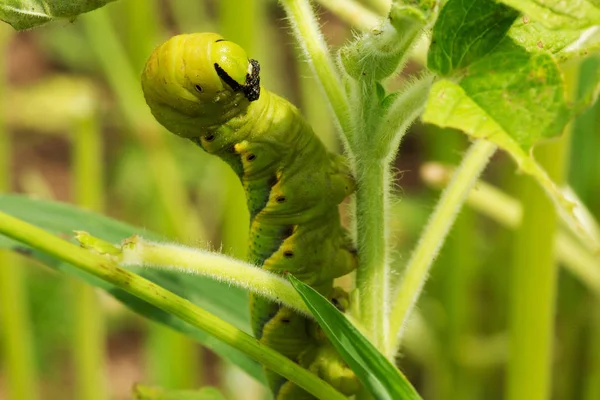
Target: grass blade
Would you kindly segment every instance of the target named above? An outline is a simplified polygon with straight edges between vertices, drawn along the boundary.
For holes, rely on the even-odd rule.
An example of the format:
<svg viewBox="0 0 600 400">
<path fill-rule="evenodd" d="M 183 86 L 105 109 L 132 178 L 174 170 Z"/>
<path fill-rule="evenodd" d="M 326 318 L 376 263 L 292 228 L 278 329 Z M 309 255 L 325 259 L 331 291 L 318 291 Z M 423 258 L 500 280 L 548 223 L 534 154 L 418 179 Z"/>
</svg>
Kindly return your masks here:
<svg viewBox="0 0 600 400">
<path fill-rule="evenodd" d="M 397 400 L 422 399 L 403 374 L 396 368 L 347 320 L 345 316 L 326 299 L 313 289 L 292 276 L 288 275 L 289 280 L 300 295 L 334 346 L 373 397 L 379 400 Z"/>
</svg>

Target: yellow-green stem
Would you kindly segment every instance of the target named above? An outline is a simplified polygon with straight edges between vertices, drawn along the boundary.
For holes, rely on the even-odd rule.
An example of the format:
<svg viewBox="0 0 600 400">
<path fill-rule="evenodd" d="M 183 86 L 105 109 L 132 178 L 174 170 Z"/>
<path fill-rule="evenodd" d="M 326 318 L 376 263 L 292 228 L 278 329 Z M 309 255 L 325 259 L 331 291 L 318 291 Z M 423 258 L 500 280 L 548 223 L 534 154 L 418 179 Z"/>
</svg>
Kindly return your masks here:
<svg viewBox="0 0 600 400">
<path fill-rule="evenodd" d="M 487 164 L 492 154 L 496 151 L 496 147 L 493 143 L 483 140 L 477 140 L 471 146 L 448 186 L 444 191 L 406 267 L 403 277 L 392 304 L 389 333 L 385 351 L 389 357 L 393 357 L 399 348 L 401 331 L 422 290 L 428 275 L 429 269 L 446 237 L 448 231 L 452 225 L 470 190 Z"/>
<path fill-rule="evenodd" d="M 147 155 L 148 167 L 158 193 L 157 200 L 161 207 L 157 217 L 164 225 L 166 233 L 172 237 L 178 237 L 185 241 L 203 236 L 203 228 L 197 219 L 193 218 L 186 191 L 176 162 L 164 140 L 167 134 L 155 122 L 143 98 L 139 78 L 114 30 L 105 9 L 99 9 L 84 16 L 85 20 L 84 27 L 89 41 L 96 54 L 107 79 L 117 98 L 126 121 Z M 198 358 L 192 355 L 196 346 L 186 338 L 190 356 L 182 360 L 171 357 L 169 351 L 160 354 L 155 362 L 163 364 L 168 362 L 179 365 L 186 361 L 187 367 L 181 369 L 184 374 L 177 375 L 178 382 L 194 382 L 199 375 Z M 181 347 L 181 343 L 173 343 L 175 350 Z"/>
<path fill-rule="evenodd" d="M 518 180 L 519 197 L 523 207 L 523 216 L 521 226 L 517 232 L 514 245 L 514 259 L 512 266 L 510 329 L 510 361 L 508 366 L 507 387 L 507 399 L 512 400 L 541 400 L 549 398 L 551 383 L 551 363 L 556 291 L 557 266 L 553 250 L 553 243 L 557 226 L 557 217 L 554 205 L 535 181 L 529 177 L 521 176 Z M 534 155 L 541 166 L 545 167 L 553 180 L 561 182 L 561 170 L 564 165 L 565 142 L 561 140 L 539 149 Z"/>
<path fill-rule="evenodd" d="M 6 378 L 6 398 L 34 400 L 39 399 L 37 373 L 34 358 L 34 350 L 27 303 L 24 266 L 14 254 L 0 250 L 0 333 L 2 361 L 1 366 Z M 0 23 L 0 192 L 4 192 L 10 189 L 12 156 L 9 135 L 3 120 L 6 98 L 6 49 L 11 35 L 9 26 Z"/>
<path fill-rule="evenodd" d="M 600 255 L 594 255 L 580 241 L 567 231 L 568 227 L 564 227 L 556 233 L 554 243 L 554 250 L 558 261 L 592 291 L 600 295 Z M 467 204 L 472 208 L 508 228 L 516 229 L 521 225 L 523 212 L 521 202 L 486 182 L 478 181 L 475 189 L 470 192 L 467 199 Z M 423 167 L 421 174 L 426 183 L 438 187 L 446 185 L 452 170 L 431 162 Z"/>
<path fill-rule="evenodd" d="M 597 400 L 600 396 L 600 341 L 598 337 L 600 334 L 600 298 L 598 295 L 593 301 L 592 306 L 590 307 L 592 314 L 591 318 L 589 339 L 588 366 L 588 370 L 584 382 L 584 400 Z"/>
<path fill-rule="evenodd" d="M 363 1 L 367 6 L 371 8 L 379 14 L 382 15 L 386 15 L 389 11 L 391 3 L 391 1 L 389 0 L 363 0 Z"/>
<path fill-rule="evenodd" d="M 319 30 L 319 26 L 311 6 L 308 0 L 280 0 L 287 14 L 296 38 L 304 52 L 309 64 L 324 90 L 336 117 L 336 121 L 344 135 L 346 148 L 353 143 L 354 129 L 351 117 L 350 107 L 342 86 L 340 75 L 332 59 L 323 37 Z"/>
<path fill-rule="evenodd" d="M 94 288 L 74 278 L 71 282 L 72 288 L 74 320 L 72 350 L 76 380 L 75 390 L 76 398 L 83 400 L 104 400 L 109 398 L 106 372 L 105 349 L 105 331 L 103 313 L 97 292 Z M 73 145 L 73 178 L 74 202 L 82 207 L 98 211 L 103 208 L 103 146 L 100 132 L 95 114 L 80 118 L 76 123 L 73 133 L 72 141 Z"/>
<path fill-rule="evenodd" d="M 351 26 L 360 30 L 367 31 L 378 26 L 381 22 L 381 17 L 359 3 L 353 0 L 316 0 L 322 5 L 327 8 L 335 14 L 341 19 L 351 25 Z"/>
<path fill-rule="evenodd" d="M 388 316 L 381 308 L 388 304 L 387 291 L 389 277 L 386 242 L 387 238 L 387 225 L 384 218 L 387 203 L 389 175 L 388 168 L 385 162 L 373 160 L 371 165 L 357 165 L 357 169 L 362 175 L 357 176 L 356 209 L 357 241 L 358 248 L 359 266 L 356 277 L 356 284 L 359 296 L 359 319 L 363 327 L 365 327 L 372 342 L 378 349 L 383 350 L 386 342 L 386 336 L 389 329 L 387 320 Z"/>
<path fill-rule="evenodd" d="M 50 234 L 43 230 L 0 211 L 0 233 L 69 263 L 80 269 L 108 282 L 204 331 L 222 341 L 247 354 L 275 372 L 298 385 L 320 399 L 333 400 L 347 400 L 347 398 L 312 373 L 304 369 L 281 354 L 263 345 L 256 339 L 190 302 L 143 278 L 119 267 L 113 262 L 100 255 L 88 251 Z"/>
</svg>

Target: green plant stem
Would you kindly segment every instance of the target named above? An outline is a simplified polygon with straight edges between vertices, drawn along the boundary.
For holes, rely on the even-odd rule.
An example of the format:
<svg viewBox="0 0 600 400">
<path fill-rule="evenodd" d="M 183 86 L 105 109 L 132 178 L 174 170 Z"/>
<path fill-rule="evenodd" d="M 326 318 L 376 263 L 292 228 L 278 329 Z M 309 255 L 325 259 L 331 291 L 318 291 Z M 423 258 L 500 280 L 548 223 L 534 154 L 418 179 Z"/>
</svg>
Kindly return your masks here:
<svg viewBox="0 0 600 400">
<path fill-rule="evenodd" d="M 120 4 L 124 10 L 124 17 L 126 18 L 125 31 L 125 43 L 130 61 L 136 70 L 142 69 L 149 55 L 157 44 L 157 42 L 160 25 L 158 18 L 159 14 L 159 6 L 156 0 L 128 0 Z"/>
<path fill-rule="evenodd" d="M 357 175 L 356 210 L 357 240 L 359 263 L 356 279 L 359 298 L 359 314 L 358 318 L 361 322 L 374 346 L 380 350 L 384 349 L 388 327 L 388 317 L 381 307 L 388 303 L 388 290 L 389 268 L 387 256 L 387 225 L 385 220 L 388 191 L 389 173 L 387 163 L 382 161 L 372 160 L 370 165 L 357 164 L 357 172 L 361 175 Z"/>
<path fill-rule="evenodd" d="M 363 0 L 363 2 L 367 4 L 367 6 L 371 8 L 379 14 L 382 15 L 386 15 L 389 11 L 391 3 L 391 1 L 389 0 Z"/>
<path fill-rule="evenodd" d="M 194 213 L 189 205 L 188 197 L 176 162 L 164 140 L 166 135 L 153 118 L 143 98 L 139 78 L 113 28 L 105 9 L 100 9 L 85 15 L 84 30 L 111 87 L 116 96 L 125 119 L 148 158 L 147 164 L 158 194 L 157 202 L 160 206 L 158 217 L 167 235 L 187 240 L 206 236 L 198 219 L 191 217 Z M 157 379 L 171 387 L 186 388 L 196 384 L 199 373 L 198 357 L 194 357 L 196 344 L 181 335 L 164 334 L 164 330 L 157 329 L 156 334 L 166 341 L 160 349 L 168 349 L 157 354 L 152 350 L 150 364 L 165 366 L 171 364 L 170 368 L 160 368 L 170 373 Z M 178 358 L 182 347 L 187 345 L 186 358 Z M 169 342 L 173 345 L 173 351 L 168 350 Z M 155 332 L 151 328 L 150 335 Z"/>
<path fill-rule="evenodd" d="M 2 354 L 2 364 L 5 377 L 7 399 L 21 399 L 34 400 L 39 399 L 37 373 L 34 358 L 33 338 L 31 333 L 25 283 L 24 268 L 17 256 L 3 249 L 0 253 L 0 314 L 2 318 L 0 322 L 0 334 Z"/>
<path fill-rule="evenodd" d="M 242 261 L 221 254 L 174 244 L 159 243 L 147 241 L 136 235 L 125 240 L 120 248 L 90 235 L 86 232 L 78 231 L 75 238 L 86 248 L 110 257 L 124 267 L 131 266 L 139 266 L 184 271 L 188 273 L 201 275 L 245 289 L 270 299 L 275 302 L 280 302 L 306 315 L 310 315 L 309 310 L 289 282 L 280 276 Z"/>
<path fill-rule="evenodd" d="M 520 177 L 519 195 L 523 208 L 523 218 L 521 226 L 516 235 L 514 246 L 514 261 L 512 267 L 512 300 L 510 320 L 510 361 L 508 369 L 507 386 L 508 400 L 540 400 L 549 398 L 550 392 L 552 341 L 556 291 L 557 265 L 552 251 L 555 232 L 557 228 L 557 216 L 554 206 L 536 182 L 528 177 Z M 564 166 L 565 145 L 564 140 L 544 146 L 536 154 L 536 158 L 540 165 L 547 168 L 550 176 L 557 181 L 562 181 L 560 169 Z"/>
<path fill-rule="evenodd" d="M 554 248 L 557 259 L 570 272 L 580 279 L 583 284 L 600 296 L 600 259 L 594 255 L 567 231 L 566 227 L 557 231 L 554 241 Z M 523 210 L 520 202 L 497 188 L 482 181 L 476 183 L 476 189 L 471 190 L 467 198 L 467 203 L 470 207 L 506 227 L 512 229 L 516 229 L 521 225 Z M 452 170 L 435 163 L 425 164 L 422 170 L 421 175 L 426 183 L 432 186 L 438 187 L 446 185 Z"/>
<path fill-rule="evenodd" d="M 73 300 L 74 324 L 72 354 L 74 361 L 76 378 L 75 391 L 77 399 L 88 400 L 101 400 L 109 398 L 106 372 L 103 312 L 96 289 L 76 279 L 71 280 Z M 93 210 L 100 211 L 103 206 L 103 150 L 102 139 L 95 115 L 90 115 L 77 121 L 72 137 L 73 147 L 73 169 L 74 202 L 81 206 Z"/>
<path fill-rule="evenodd" d="M 0 346 L 2 357 L 2 369 L 5 375 L 6 398 L 34 400 L 39 399 L 36 365 L 34 361 L 34 349 L 28 311 L 25 278 L 25 270 L 15 255 L 6 251 L 0 251 Z M 10 189 L 12 156 L 10 138 L 3 119 L 4 115 L 7 88 L 6 75 L 6 48 L 11 37 L 10 28 L 2 23 L 0 27 L 0 192 L 4 192 Z"/>
<path fill-rule="evenodd" d="M 354 131 L 349 104 L 344 92 L 340 75 L 329 53 L 328 48 L 319 29 L 318 23 L 308 0 L 280 0 L 287 14 L 295 36 L 304 52 L 309 64 L 324 90 L 334 113 L 336 121 L 344 135 L 346 149 L 354 142 Z"/>
<path fill-rule="evenodd" d="M 592 301 L 592 304 L 590 308 L 592 313 L 590 326 L 589 341 L 589 348 L 588 357 L 589 363 L 583 384 L 584 388 L 583 392 L 584 394 L 583 400 L 597 400 L 600 396 L 600 341 L 597 336 L 600 335 L 600 296 L 596 296 Z"/>
<path fill-rule="evenodd" d="M 180 0 L 169 2 L 169 5 L 176 21 L 179 33 L 190 33 L 202 30 L 203 31 L 210 32 L 214 31 L 214 23 L 207 15 L 206 5 L 204 0 Z"/>
<path fill-rule="evenodd" d="M 312 373 L 306 370 L 279 353 L 263 345 L 254 338 L 188 301 L 141 277 L 119 267 L 113 262 L 100 255 L 88 251 L 50 234 L 43 230 L 0 211 L 0 233 L 69 263 L 82 270 L 110 283 L 206 332 L 227 344 L 247 354 L 267 367 L 303 388 L 320 399 L 335 400 L 345 400 L 344 396 Z"/>
<path fill-rule="evenodd" d="M 359 3 L 353 0 L 316 0 L 322 5 L 338 16 L 338 17 L 352 26 L 361 30 L 366 31 L 378 26 L 381 22 L 381 17 L 371 11 Z"/>
<path fill-rule="evenodd" d="M 449 185 L 443 193 L 409 261 L 392 305 L 389 332 L 385 350 L 388 357 L 393 357 L 396 353 L 400 344 L 401 329 L 420 294 L 427 278 L 429 269 L 446 237 L 448 231 L 454 222 L 455 218 L 470 190 L 487 164 L 496 147 L 493 143 L 483 140 L 477 140 L 471 146 Z"/>
</svg>

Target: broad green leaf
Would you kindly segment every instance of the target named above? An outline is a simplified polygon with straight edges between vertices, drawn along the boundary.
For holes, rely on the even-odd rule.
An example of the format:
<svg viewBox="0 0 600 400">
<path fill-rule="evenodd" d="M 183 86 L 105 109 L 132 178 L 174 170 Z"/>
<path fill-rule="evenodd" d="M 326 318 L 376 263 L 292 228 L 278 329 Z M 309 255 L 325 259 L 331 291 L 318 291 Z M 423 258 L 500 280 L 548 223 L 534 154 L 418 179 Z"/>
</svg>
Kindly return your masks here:
<svg viewBox="0 0 600 400">
<path fill-rule="evenodd" d="M 527 16 L 522 16 L 516 20 L 509 31 L 508 36 L 513 39 L 515 43 L 522 47 L 529 52 L 547 52 L 551 54 L 555 54 L 560 52 L 579 39 L 584 30 L 572 29 L 550 30 L 541 23 L 537 21 L 533 21 Z"/>
<path fill-rule="evenodd" d="M 562 76 L 554 60 L 550 55 L 542 53 L 529 53 L 506 38 L 495 50 L 469 67 L 467 75 L 459 84 L 466 94 L 471 99 L 488 114 L 503 128 L 504 132 L 517 142 L 522 148 L 528 150 L 539 140 L 560 135 L 570 117 L 570 111 L 567 107 Z"/>
<path fill-rule="evenodd" d="M 475 138 L 483 138 L 495 143 L 510 154 L 517 163 L 520 170 L 534 177 L 546 191 L 557 207 L 568 226 L 581 237 L 592 250 L 598 251 L 600 247 L 593 235 L 585 228 L 586 224 L 578 216 L 578 204 L 567 197 L 568 195 L 551 180 L 546 173 L 535 161 L 529 147 L 524 146 L 518 139 L 524 139 L 507 130 L 519 128 L 515 121 L 498 121 L 503 117 L 509 118 L 510 114 L 499 113 L 491 108 L 489 104 L 482 102 L 464 89 L 462 85 L 446 80 L 440 80 L 433 85 L 423 118 L 424 121 L 443 127 L 456 128 Z M 537 115 L 521 120 L 524 125 L 537 121 Z M 519 118 L 526 110 L 515 110 L 514 118 Z M 523 104 L 522 107 L 528 107 L 532 110 L 539 110 L 538 106 Z M 537 129 L 532 126 L 532 132 Z M 488 89 L 491 93 L 494 89 Z"/>
<path fill-rule="evenodd" d="M 117 243 L 134 234 L 156 241 L 165 240 L 161 236 L 91 212 L 83 210 L 68 204 L 38 200 L 16 195 L 0 195 L 0 210 L 38 226 L 65 238 L 73 238 L 73 230 L 84 230 L 97 237 L 110 242 Z M 68 264 L 26 247 L 0 235 L 0 248 L 8 248 L 30 256 L 57 270 L 80 278 L 93 285 L 105 290 L 128 307 L 146 317 L 176 329 L 202 343 L 241 368 L 259 381 L 264 381 L 264 375 L 259 364 L 242 353 L 224 344 L 200 330 L 157 308 L 123 291 Z M 203 277 L 171 271 L 130 268 L 135 272 L 169 290 L 187 299 L 247 332 L 251 332 L 248 312 L 249 308 L 247 294 L 242 290 Z"/>
<path fill-rule="evenodd" d="M 491 0 L 449 0 L 442 9 L 433 29 L 433 35 L 431 45 L 428 54 L 428 68 L 442 75 L 448 75 L 457 70 L 468 66 L 493 50 L 502 40 L 518 15 L 517 11 Z"/>
<path fill-rule="evenodd" d="M 72 21 L 79 15 L 99 8 L 114 0 L 0 0 L 0 20 L 4 21 L 12 26 L 17 30 L 22 30 L 29 29 L 44 24 L 53 20 L 64 19 Z"/>
<path fill-rule="evenodd" d="M 417 392 L 403 374 L 393 365 L 354 327 L 342 313 L 325 298 L 316 291 L 289 274 L 288 279 L 297 291 L 333 345 L 360 380 L 363 385 L 376 400 L 388 400 L 422 399 Z"/>
<path fill-rule="evenodd" d="M 552 29 L 579 29 L 588 27 L 594 25 L 600 24 L 600 2 L 597 0 L 501 0 L 499 1 L 518 10 L 533 20 L 539 22 Z"/>
<path fill-rule="evenodd" d="M 146 386 L 137 384 L 134 388 L 133 398 L 137 400 L 226 400 L 224 396 L 220 393 L 218 389 L 211 387 L 205 387 L 199 390 L 172 390 L 155 387 Z"/>
</svg>

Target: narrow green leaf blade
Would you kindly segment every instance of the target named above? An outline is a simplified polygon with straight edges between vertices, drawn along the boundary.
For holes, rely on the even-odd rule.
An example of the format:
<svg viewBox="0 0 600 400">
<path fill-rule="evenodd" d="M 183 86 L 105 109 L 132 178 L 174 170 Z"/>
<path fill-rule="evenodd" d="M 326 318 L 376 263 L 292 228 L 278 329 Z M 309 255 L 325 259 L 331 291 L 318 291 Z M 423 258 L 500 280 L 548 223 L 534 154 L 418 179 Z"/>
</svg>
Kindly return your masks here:
<svg viewBox="0 0 600 400">
<path fill-rule="evenodd" d="M 53 20 L 60 19 L 74 20 L 79 15 L 96 9 L 116 0 L 80 0 L 76 1 L 54 0 L 0 0 L 0 20 L 4 21 L 12 26 L 17 30 L 22 30 L 29 29 L 44 24 Z"/>
<path fill-rule="evenodd" d="M 160 241 L 165 239 L 156 234 L 68 204 L 34 199 L 24 196 L 4 194 L 0 196 L 0 210 L 31 223 L 57 235 L 67 238 L 73 238 L 73 230 L 84 230 L 99 238 L 114 244 L 136 233 L 150 240 Z M 26 247 L 19 243 L 0 235 L 0 248 L 6 248 L 20 252 L 42 262 L 51 268 L 82 279 L 88 283 L 105 290 L 129 308 L 146 317 L 175 329 L 191 337 L 237 365 L 257 380 L 264 382 L 264 374 L 261 366 L 241 352 L 223 343 L 202 331 L 159 309 L 111 285 L 64 262 L 55 259 L 45 254 Z M 134 272 L 185 298 L 216 315 L 246 332 L 250 332 L 248 296 L 245 291 L 207 278 L 181 273 L 176 271 L 154 270 L 143 268 L 129 268 Z"/>
<path fill-rule="evenodd" d="M 388 361 L 347 319 L 344 315 L 325 298 L 313 289 L 289 274 L 288 279 L 297 291 L 336 349 L 354 372 L 373 397 L 378 400 L 415 400 L 422 399 L 403 374 Z"/>
<path fill-rule="evenodd" d="M 462 0 L 449 0 L 442 9 L 433 29 L 432 42 L 428 54 L 428 68 L 444 76 L 448 75 L 473 63 L 491 51 L 502 41 L 518 14 L 516 10 L 491 0 L 466 1 Z"/>
</svg>

